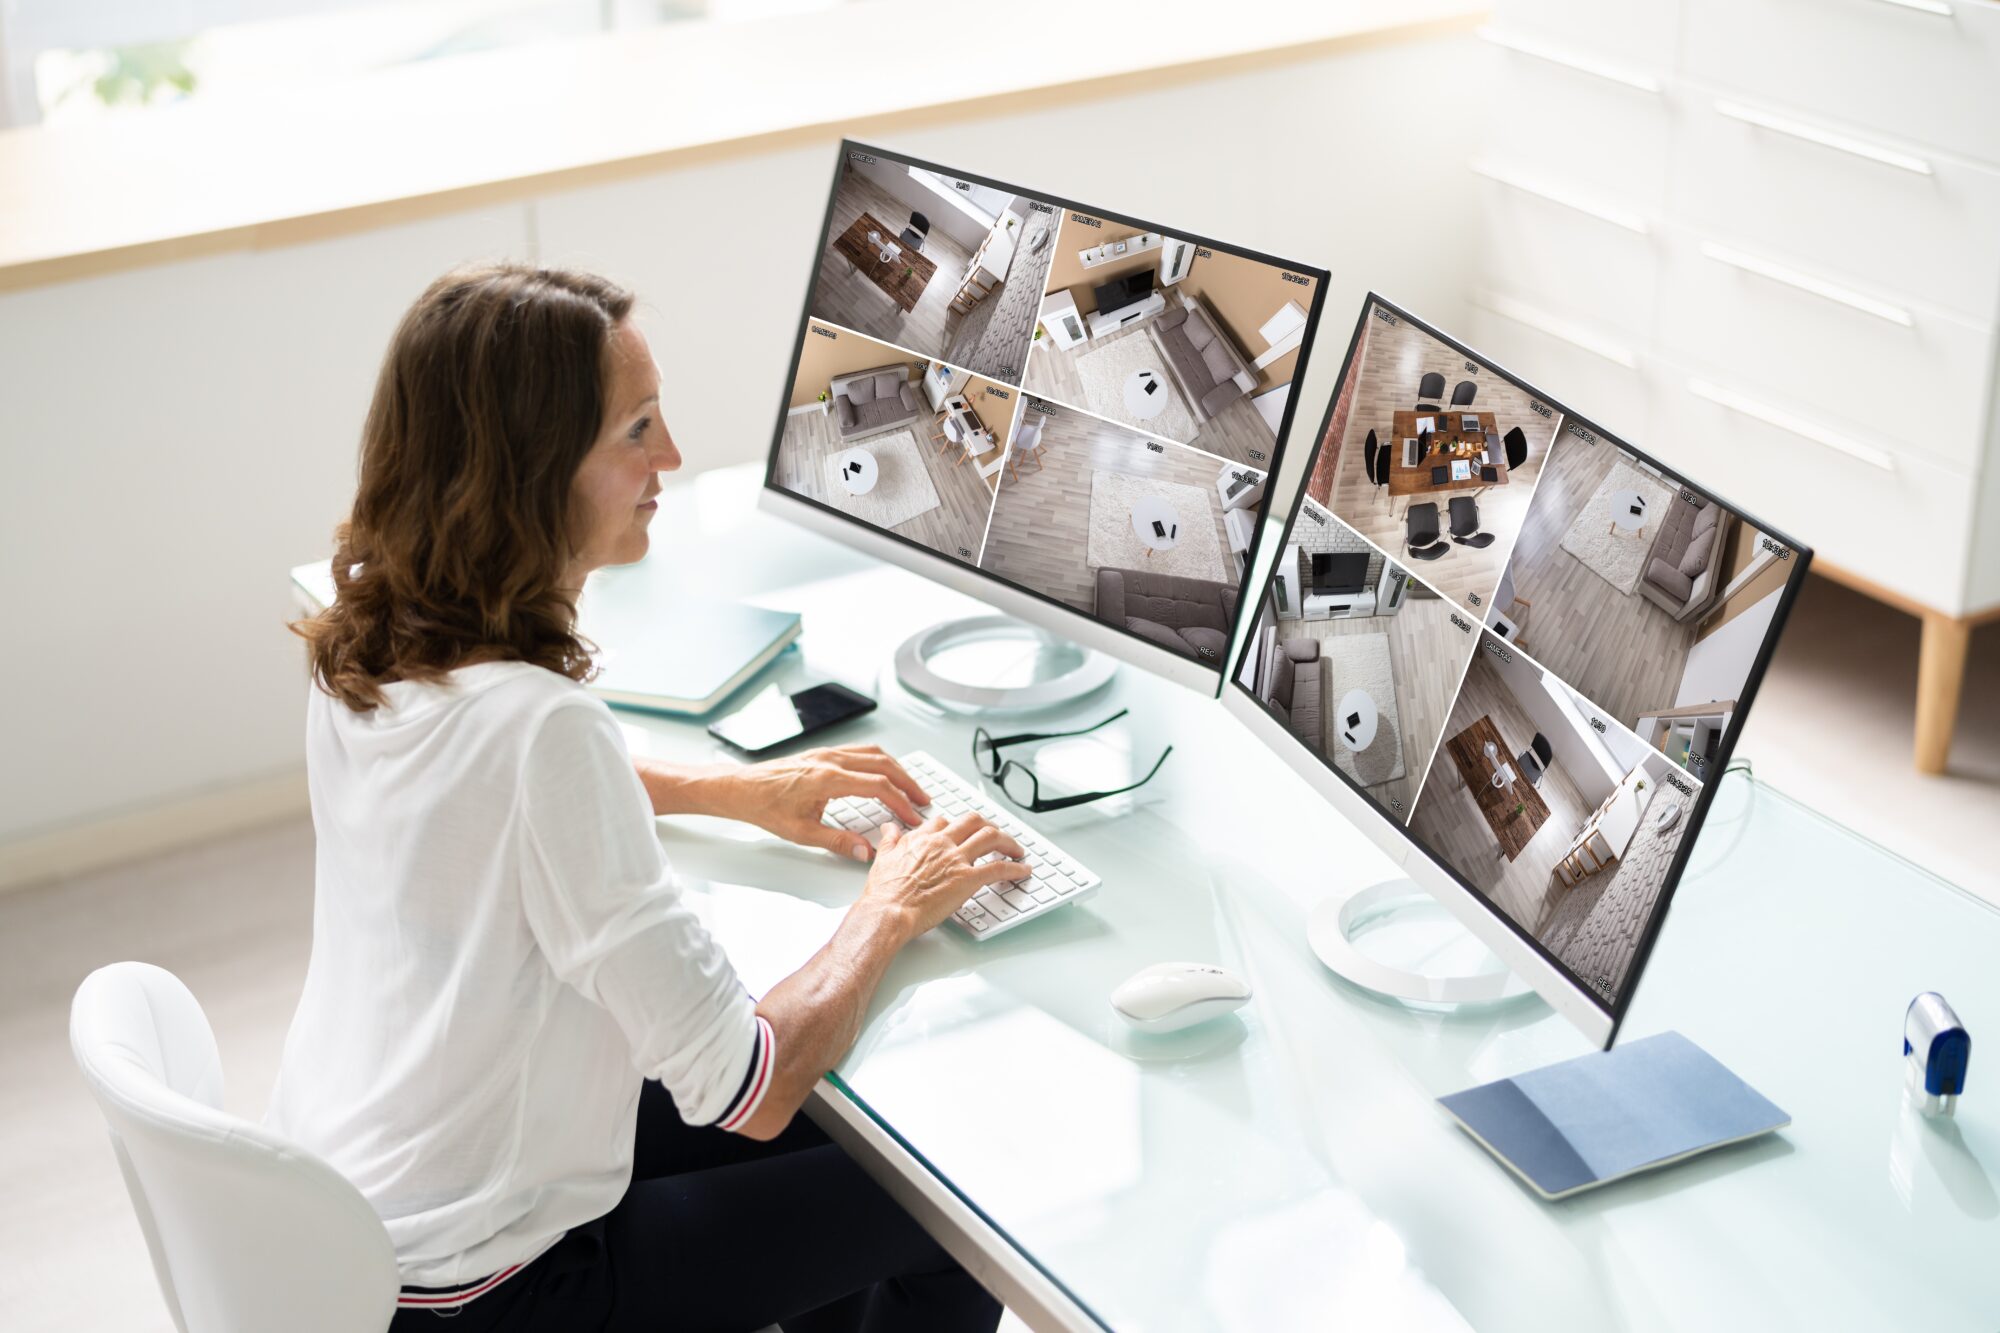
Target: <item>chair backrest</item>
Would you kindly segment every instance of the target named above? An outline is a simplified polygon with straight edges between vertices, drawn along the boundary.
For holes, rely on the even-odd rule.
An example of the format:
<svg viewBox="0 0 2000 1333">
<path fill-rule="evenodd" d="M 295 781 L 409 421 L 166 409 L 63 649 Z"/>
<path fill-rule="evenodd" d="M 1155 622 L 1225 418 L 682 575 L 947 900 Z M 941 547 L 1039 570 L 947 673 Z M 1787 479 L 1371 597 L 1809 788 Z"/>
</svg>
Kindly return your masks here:
<svg viewBox="0 0 2000 1333">
<path fill-rule="evenodd" d="M 927 236 L 930 224 L 926 216 L 920 212 L 912 211 L 910 218 L 910 227 L 921 235 Z"/>
<path fill-rule="evenodd" d="M 1537 732 L 1533 738 L 1531 747 L 1542 764 L 1546 766 L 1552 759 L 1552 746 L 1544 734 Z"/>
<path fill-rule="evenodd" d="M 1442 374 L 1433 372 L 1421 377 L 1419 392 L 1419 398 L 1427 400 L 1443 393 L 1445 386 L 1445 378 Z"/>
<path fill-rule="evenodd" d="M 1412 545 L 1425 545 L 1435 541 L 1439 532 L 1439 513 L 1437 505 L 1431 501 L 1409 505 L 1406 517 L 1407 538 Z"/>
<path fill-rule="evenodd" d="M 1479 519 L 1476 501 L 1467 495 L 1450 498 L 1449 505 L 1451 532 L 1457 536 L 1469 536 L 1479 531 Z"/>
<path fill-rule="evenodd" d="M 380 1219 L 355 1187 L 326 1163 L 257 1125 L 221 1111 L 222 1079 L 216 1044 L 199 1004 L 174 975 L 149 964 L 126 962 L 103 967 L 86 978 L 73 999 L 70 1032 L 74 1057 L 102 1112 L 170 1314 L 181 1333 L 237 1333 L 264 1328 L 299 1333 L 380 1333 L 394 1314 L 400 1279 L 393 1249 Z"/>
<path fill-rule="evenodd" d="M 1505 454 L 1507 465 L 1510 469 L 1518 468 L 1527 460 L 1528 444 L 1525 434 L 1521 428 L 1515 426 L 1506 432 L 1504 438 Z"/>
<path fill-rule="evenodd" d="M 1476 394 L 1476 383 L 1471 381 L 1462 381 L 1454 387 L 1451 402 L 1452 407 L 1472 404 Z"/>
<path fill-rule="evenodd" d="M 1378 482 L 1378 457 L 1381 450 L 1375 430 L 1370 430 L 1366 438 L 1364 449 L 1364 465 L 1366 478 L 1372 483 Z"/>
</svg>

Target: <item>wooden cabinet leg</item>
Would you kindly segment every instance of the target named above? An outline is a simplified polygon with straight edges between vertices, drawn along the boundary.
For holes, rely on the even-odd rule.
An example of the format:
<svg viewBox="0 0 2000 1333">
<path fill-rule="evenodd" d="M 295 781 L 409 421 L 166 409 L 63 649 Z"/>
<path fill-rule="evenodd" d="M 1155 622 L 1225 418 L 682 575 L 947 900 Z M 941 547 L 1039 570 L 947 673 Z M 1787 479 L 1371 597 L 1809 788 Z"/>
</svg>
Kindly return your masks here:
<svg viewBox="0 0 2000 1333">
<path fill-rule="evenodd" d="M 1939 774 L 1945 773 L 1959 704 L 1969 646 L 1970 622 L 1933 611 L 1923 612 L 1915 722 L 1915 766 L 1920 773 Z"/>
</svg>

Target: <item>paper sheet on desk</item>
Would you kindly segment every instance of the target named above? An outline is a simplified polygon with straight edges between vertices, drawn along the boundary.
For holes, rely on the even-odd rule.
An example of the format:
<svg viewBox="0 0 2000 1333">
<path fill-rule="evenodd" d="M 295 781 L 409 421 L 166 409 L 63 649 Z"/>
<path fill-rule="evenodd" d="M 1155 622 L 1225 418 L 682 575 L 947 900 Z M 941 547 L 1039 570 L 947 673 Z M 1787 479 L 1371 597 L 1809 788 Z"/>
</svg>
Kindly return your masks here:
<svg viewBox="0 0 2000 1333">
<path fill-rule="evenodd" d="M 771 988 L 805 964 L 831 937 L 843 916 L 844 910 L 817 904 L 779 892 L 750 886 L 682 877 L 683 896 L 723 946 L 740 979 L 752 996 L 761 999 Z"/>
</svg>

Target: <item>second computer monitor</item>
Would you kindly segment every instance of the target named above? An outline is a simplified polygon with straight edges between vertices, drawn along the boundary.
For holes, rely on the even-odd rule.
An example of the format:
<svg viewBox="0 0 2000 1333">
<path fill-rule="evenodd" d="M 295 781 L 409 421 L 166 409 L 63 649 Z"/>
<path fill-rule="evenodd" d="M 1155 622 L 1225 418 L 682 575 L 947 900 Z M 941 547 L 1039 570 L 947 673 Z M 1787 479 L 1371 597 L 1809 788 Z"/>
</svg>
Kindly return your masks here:
<svg viewBox="0 0 2000 1333">
<path fill-rule="evenodd" d="M 1704 486 L 1575 414 L 1560 401 L 1377 296 L 1367 300 L 1269 582 L 1259 596 L 1226 699 L 1233 710 L 1588 1034 L 1613 1038 L 1811 553 Z"/>
<path fill-rule="evenodd" d="M 843 143 L 768 466 L 763 502 L 787 516 L 969 592 L 1025 619 L 1213 694 L 1218 687 L 1261 530 L 1323 294 L 1324 271 L 857 143 Z"/>
</svg>

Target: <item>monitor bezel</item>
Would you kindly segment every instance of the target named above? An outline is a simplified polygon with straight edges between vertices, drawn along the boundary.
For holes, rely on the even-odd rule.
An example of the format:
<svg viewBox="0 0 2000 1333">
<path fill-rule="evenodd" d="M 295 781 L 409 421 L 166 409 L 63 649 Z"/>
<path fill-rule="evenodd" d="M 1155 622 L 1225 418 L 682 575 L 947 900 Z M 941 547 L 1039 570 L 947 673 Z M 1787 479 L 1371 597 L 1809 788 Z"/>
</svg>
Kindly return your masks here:
<svg viewBox="0 0 2000 1333">
<path fill-rule="evenodd" d="M 1719 503 L 1792 552 L 1793 565 L 1718 750 L 1712 776 L 1702 779 L 1687 828 L 1671 860 L 1656 906 L 1641 935 L 1617 1003 L 1607 1005 L 1525 929 L 1493 905 L 1460 873 L 1377 807 L 1360 786 L 1308 750 L 1240 680 L 1253 648 L 1263 597 L 1255 594 L 1239 607 L 1242 630 L 1222 696 L 1226 706 L 1391 856 L 1410 877 L 1428 890 L 1567 1019 L 1608 1050 L 1621 1027 L 1741 733 L 1812 560 L 1813 549 L 1594 421 L 1504 366 L 1372 289 L 1365 297 L 1312 448 L 1318 450 L 1337 408 L 1372 308 L 1381 307 L 1561 413 L 1561 433 L 1577 425 L 1658 470 L 1660 474 Z M 1308 497 L 1302 481 L 1282 528 L 1273 539 L 1280 555 Z M 1257 594 L 1267 593 L 1273 571 L 1268 570 Z M 1358 805 L 1374 817 L 1370 821 L 1354 813 Z M 1474 633 L 1488 632 L 1481 616 Z"/>
<path fill-rule="evenodd" d="M 1276 488 L 1323 313 L 1330 275 L 1327 270 L 1028 188 L 892 149 L 844 138 L 839 145 L 817 236 L 825 244 L 845 162 L 850 152 L 870 153 L 1075 212 L 1214 249 L 1314 279 L 1313 294 L 1280 426 L 1266 474 L 1265 494 L 1258 505 L 1228 643 L 1214 665 L 1173 652 L 1115 627 L 1056 598 L 1016 584 L 910 539 L 869 525 L 834 508 L 782 488 L 774 479 L 791 397 L 819 283 L 817 250 L 780 393 L 780 400 L 758 503 L 759 508 L 905 567 L 1005 612 L 1211 697 L 1223 693 L 1274 503 Z M 1022 400 L 1048 402 L 1070 411 L 1085 410 L 1018 388 Z M 1222 465 L 1239 466 L 1206 451 L 1194 449 Z M 848 331 L 874 342 L 884 341 L 854 329 Z M 940 360 L 911 350 L 912 359 Z"/>
</svg>

